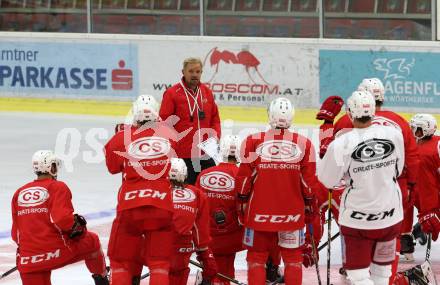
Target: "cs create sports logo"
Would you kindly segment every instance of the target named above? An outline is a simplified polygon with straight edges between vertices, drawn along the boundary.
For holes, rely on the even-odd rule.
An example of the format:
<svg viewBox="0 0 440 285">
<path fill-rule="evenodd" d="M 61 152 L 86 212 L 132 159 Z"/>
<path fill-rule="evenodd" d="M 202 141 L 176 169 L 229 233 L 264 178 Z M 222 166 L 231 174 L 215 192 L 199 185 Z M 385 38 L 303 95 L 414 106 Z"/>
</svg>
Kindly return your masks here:
<svg viewBox="0 0 440 285">
<path fill-rule="evenodd" d="M 391 79 L 397 80 L 398 79 L 403 79 L 410 75 L 412 69 L 415 65 L 415 60 L 413 57 L 411 60 L 404 58 L 396 58 L 392 59 L 384 58 L 379 58 L 373 61 L 375 69 L 384 73 L 384 80 Z"/>
</svg>

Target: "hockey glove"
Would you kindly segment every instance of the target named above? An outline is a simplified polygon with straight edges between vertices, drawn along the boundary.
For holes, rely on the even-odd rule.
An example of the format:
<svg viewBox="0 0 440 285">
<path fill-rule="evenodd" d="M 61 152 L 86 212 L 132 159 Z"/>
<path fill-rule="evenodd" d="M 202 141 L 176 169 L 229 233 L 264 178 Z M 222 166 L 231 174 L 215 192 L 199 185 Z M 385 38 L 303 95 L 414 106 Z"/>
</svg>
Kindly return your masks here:
<svg viewBox="0 0 440 285">
<path fill-rule="evenodd" d="M 406 254 L 410 254 L 414 253 L 415 249 L 416 242 L 411 234 L 402 234 L 400 237 L 400 246 L 401 244 L 400 250 L 400 254 L 402 255 Z"/>
<path fill-rule="evenodd" d="M 248 204 L 249 196 L 249 195 L 238 194 L 237 197 L 237 209 L 238 221 L 240 225 L 244 225 L 244 218 L 246 209 Z"/>
<path fill-rule="evenodd" d="M 74 214 L 74 223 L 69 233 L 69 238 L 72 239 L 76 239 L 83 235 L 87 230 L 86 225 L 87 223 L 84 217 L 80 215 L 76 214 Z"/>
<path fill-rule="evenodd" d="M 305 209 L 305 223 L 308 224 L 312 223 L 314 220 L 315 216 L 319 214 L 319 208 L 317 199 L 314 197 L 310 198 L 306 198 L 304 199 Z"/>
<path fill-rule="evenodd" d="M 319 111 L 316 116 L 316 119 L 321 120 L 325 120 L 331 122 L 333 122 L 336 116 L 339 114 L 344 103 L 343 99 L 339 96 L 330 96 L 323 102 Z"/>
<path fill-rule="evenodd" d="M 313 252 L 312 245 L 308 243 L 306 245 L 305 243 L 303 250 L 302 249 L 303 265 L 307 268 L 313 266 L 315 263 L 315 261 L 313 256 Z M 317 258 L 319 258 L 318 256 Z"/>
<path fill-rule="evenodd" d="M 422 229 L 424 233 L 430 233 L 432 234 L 432 238 L 435 242 L 437 240 L 440 230 L 440 219 L 437 212 L 435 211 L 431 211 L 423 214 L 420 214 L 418 219 Z"/>
<path fill-rule="evenodd" d="M 202 251 L 197 251 L 197 260 L 202 264 L 203 268 L 202 277 L 203 275 L 203 280 L 207 280 L 210 281 L 218 272 L 218 270 L 216 262 L 213 254 L 210 248 L 207 249 Z"/>
<path fill-rule="evenodd" d="M 428 240 L 428 238 L 425 232 L 423 232 L 419 223 L 416 223 L 413 227 L 413 229 L 412 234 L 414 238 L 418 241 L 421 246 L 422 244 L 422 246 L 426 244 Z"/>
<path fill-rule="evenodd" d="M 117 123 L 119 124 L 116 124 L 115 129 L 115 134 L 119 132 L 129 128 L 129 125 L 121 123 Z"/>
</svg>

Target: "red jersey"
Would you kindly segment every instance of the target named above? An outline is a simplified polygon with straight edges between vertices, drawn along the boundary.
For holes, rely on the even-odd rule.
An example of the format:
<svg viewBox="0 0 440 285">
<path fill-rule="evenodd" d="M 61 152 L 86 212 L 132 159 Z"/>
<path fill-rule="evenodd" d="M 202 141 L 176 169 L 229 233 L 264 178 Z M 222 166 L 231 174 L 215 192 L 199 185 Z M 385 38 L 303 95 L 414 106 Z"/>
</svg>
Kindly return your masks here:
<svg viewBox="0 0 440 285">
<path fill-rule="evenodd" d="M 206 196 L 199 188 L 191 185 L 186 185 L 185 188 L 177 187 L 173 187 L 173 199 L 174 209 L 173 224 L 176 232 L 183 240 L 187 240 L 185 237 L 191 236 L 196 248 L 203 248 L 207 247 L 211 239 L 209 231 L 209 208 Z"/>
<path fill-rule="evenodd" d="M 197 145 L 208 138 L 208 133 L 202 134 L 199 142 L 198 129 L 204 129 L 206 130 L 211 129 L 211 136 L 221 138 L 221 123 L 217 106 L 214 100 L 212 92 L 205 84 L 199 84 L 197 91 L 195 93 L 185 85 L 183 78 L 181 81 L 165 91 L 163 97 L 159 114 L 163 120 L 167 120 L 170 116 L 175 115 L 180 119 L 174 127 L 179 134 L 189 130 L 185 136 L 179 140 L 176 150 L 178 158 L 185 158 L 198 157 L 200 154 Z M 197 119 L 202 110 L 204 118 Z"/>
<path fill-rule="evenodd" d="M 11 205 L 13 221 L 11 235 L 13 239 L 19 247 L 19 255 L 17 258 L 17 265 L 20 272 L 27 272 L 39 270 L 43 268 L 50 268 L 57 264 L 60 264 L 72 256 L 63 254 L 69 247 L 70 240 L 68 240 L 67 233 L 72 228 L 74 221 L 73 214 L 74 210 L 71 202 L 72 196 L 69 188 L 65 183 L 54 179 L 45 179 L 43 180 L 35 180 L 23 186 L 16 191 L 13 197 Z"/>
<path fill-rule="evenodd" d="M 236 191 L 241 195 L 250 195 L 250 197 L 244 219 L 245 226 L 259 231 L 291 231 L 303 228 L 305 211 L 304 197 L 314 197 L 314 191 L 321 186 L 316 177 L 316 168 L 315 151 L 311 142 L 308 138 L 284 129 L 273 129 L 260 133 L 249 136 L 245 141 L 244 152 L 236 179 Z M 311 189 L 311 191 L 305 191 L 301 189 Z"/>
<path fill-rule="evenodd" d="M 391 111 L 384 110 L 380 110 L 375 113 L 372 123 L 389 126 L 393 126 L 397 129 L 401 130 L 404 139 L 405 157 L 405 170 L 399 178 L 400 185 L 403 179 L 405 183 L 416 183 L 419 165 L 419 156 L 417 150 L 417 144 L 407 121 L 399 115 Z M 347 131 L 352 129 L 353 125 L 347 114 L 345 114 L 335 123 L 333 133 L 334 137 L 338 136 Z"/>
<path fill-rule="evenodd" d="M 425 213 L 435 209 L 440 210 L 440 176 L 439 172 L 440 166 L 440 136 L 432 136 L 432 138 L 428 140 L 423 140 L 418 143 L 420 159 L 420 173 L 423 175 L 423 179 L 419 179 L 417 186 L 418 196 L 420 203 L 420 212 Z"/>
<path fill-rule="evenodd" d="M 169 168 L 170 158 L 175 156 L 175 133 L 163 123 L 154 123 L 150 125 L 145 125 L 140 127 L 132 126 L 127 130 L 116 133 L 105 146 L 105 150 L 106 164 L 109 172 L 113 174 L 122 173 L 123 182 L 118 194 L 118 203 L 117 210 L 119 211 L 146 205 L 150 205 L 172 211 L 172 205 L 170 189 L 170 184 L 167 178 Z"/>
<path fill-rule="evenodd" d="M 205 192 L 208 198 L 211 221 L 211 233 L 213 236 L 227 234 L 238 230 L 241 228 L 238 221 L 238 217 L 236 209 L 236 201 L 235 178 L 238 172 L 238 166 L 232 163 L 220 163 L 219 165 L 206 169 L 199 174 L 196 185 Z"/>
</svg>

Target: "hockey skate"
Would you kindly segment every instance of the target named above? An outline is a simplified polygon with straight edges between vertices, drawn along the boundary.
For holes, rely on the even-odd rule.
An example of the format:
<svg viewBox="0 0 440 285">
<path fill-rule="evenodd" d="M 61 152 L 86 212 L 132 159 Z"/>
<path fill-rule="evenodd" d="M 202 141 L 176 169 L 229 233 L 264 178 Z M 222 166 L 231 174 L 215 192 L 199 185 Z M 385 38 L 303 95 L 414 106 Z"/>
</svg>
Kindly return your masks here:
<svg viewBox="0 0 440 285">
<path fill-rule="evenodd" d="M 109 285 L 109 281 L 107 276 L 102 276 L 98 274 L 93 274 L 92 277 L 95 283 L 95 285 Z"/>
<path fill-rule="evenodd" d="M 425 261 L 422 265 L 418 265 L 403 272 L 402 273 L 403 275 L 407 277 L 410 285 L 438 285 L 436 279 L 435 274 L 433 273 L 431 265 L 429 261 Z"/>
<path fill-rule="evenodd" d="M 109 280 L 110 268 L 108 265 L 106 268 L 106 275 L 104 276 L 97 274 L 93 274 L 92 277 L 94 281 L 95 285 L 109 285 Z"/>
</svg>

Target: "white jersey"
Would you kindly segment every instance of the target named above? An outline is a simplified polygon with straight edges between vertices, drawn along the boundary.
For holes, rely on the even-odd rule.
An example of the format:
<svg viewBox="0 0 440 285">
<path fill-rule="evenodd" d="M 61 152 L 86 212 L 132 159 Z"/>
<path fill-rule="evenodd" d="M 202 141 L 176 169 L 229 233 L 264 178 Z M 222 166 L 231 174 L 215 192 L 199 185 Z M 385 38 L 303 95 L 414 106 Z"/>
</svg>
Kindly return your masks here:
<svg viewBox="0 0 440 285">
<path fill-rule="evenodd" d="M 376 125 L 372 125 L 367 128 L 356 128 L 335 139 L 329 146 L 326 154 L 318 166 L 318 179 L 328 188 L 332 188 L 340 183 L 341 179 L 345 179 L 347 185 L 342 196 L 339 214 L 339 224 L 349 227 L 360 229 L 379 229 L 389 227 L 403 220 L 403 210 L 401 192 L 397 180 L 403 169 L 405 160 L 403 139 L 402 132 L 392 127 Z"/>
</svg>

